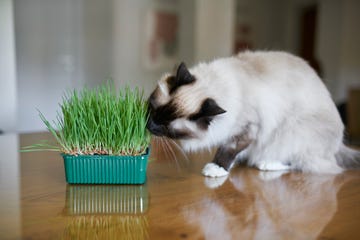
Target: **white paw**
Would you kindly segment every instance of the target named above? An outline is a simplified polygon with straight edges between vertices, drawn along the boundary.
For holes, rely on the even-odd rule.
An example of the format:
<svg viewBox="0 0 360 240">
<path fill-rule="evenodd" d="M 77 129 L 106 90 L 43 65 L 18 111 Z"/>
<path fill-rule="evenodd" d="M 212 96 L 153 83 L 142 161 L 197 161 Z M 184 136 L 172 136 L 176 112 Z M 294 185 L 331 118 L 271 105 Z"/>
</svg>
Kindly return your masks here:
<svg viewBox="0 0 360 240">
<path fill-rule="evenodd" d="M 289 172 L 287 171 L 271 171 L 266 172 L 262 171 L 263 172 L 259 172 L 259 177 L 264 181 L 268 181 L 276 179 L 281 177 L 284 174 Z"/>
<path fill-rule="evenodd" d="M 202 173 L 204 176 L 213 177 L 220 177 L 225 176 L 229 174 L 229 172 L 224 169 L 224 168 L 217 165 L 218 164 L 211 163 L 207 163 L 204 167 L 202 171 Z"/>
<path fill-rule="evenodd" d="M 259 163 L 258 162 L 257 166 L 260 170 L 267 171 L 283 171 L 291 169 L 289 165 L 286 165 L 280 162 L 271 162 L 263 161 Z"/>
</svg>

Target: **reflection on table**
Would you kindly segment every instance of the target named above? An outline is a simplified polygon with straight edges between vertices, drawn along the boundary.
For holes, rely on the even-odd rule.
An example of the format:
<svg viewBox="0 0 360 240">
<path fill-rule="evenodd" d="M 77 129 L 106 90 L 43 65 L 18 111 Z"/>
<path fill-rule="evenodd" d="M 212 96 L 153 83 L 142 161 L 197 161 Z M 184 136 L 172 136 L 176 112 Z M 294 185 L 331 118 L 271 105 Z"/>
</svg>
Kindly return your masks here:
<svg viewBox="0 0 360 240">
<path fill-rule="evenodd" d="M 123 186 L 119 185 L 67 185 L 66 192 L 66 202 L 64 210 L 64 214 L 67 218 L 65 227 L 62 238 L 65 239 L 148 239 L 148 221 L 146 213 L 149 206 L 149 197 L 148 190 L 146 185 L 136 185 L 132 186 L 128 185 Z"/>
<path fill-rule="evenodd" d="M 146 212 L 148 208 L 149 202 L 148 190 L 146 185 L 133 185 L 135 186 L 127 185 L 123 186 L 119 185 L 67 185 L 66 192 L 66 204 L 65 209 L 67 213 L 71 215 L 76 214 L 142 214 Z"/>
<path fill-rule="evenodd" d="M 299 173 L 261 172 L 255 173 L 251 171 L 238 171 L 237 174 L 230 175 L 229 180 L 215 189 L 213 195 L 203 197 L 193 205 L 184 208 L 183 213 L 189 224 L 198 226 L 204 234 L 206 239 L 305 239 L 316 239 L 330 221 L 337 210 L 337 193 L 345 182 L 349 180 L 340 175 L 327 175 L 323 176 Z"/>
</svg>

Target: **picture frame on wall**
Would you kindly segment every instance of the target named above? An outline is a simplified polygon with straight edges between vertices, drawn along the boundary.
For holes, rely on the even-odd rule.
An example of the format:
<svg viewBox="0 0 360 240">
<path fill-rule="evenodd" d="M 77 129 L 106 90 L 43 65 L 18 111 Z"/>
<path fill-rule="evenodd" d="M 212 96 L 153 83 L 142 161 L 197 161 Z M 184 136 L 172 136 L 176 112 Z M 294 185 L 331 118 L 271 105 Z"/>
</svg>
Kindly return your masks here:
<svg viewBox="0 0 360 240">
<path fill-rule="evenodd" d="M 145 68 L 149 70 L 153 70 L 164 69 L 173 67 L 178 60 L 179 50 L 179 15 L 176 11 L 165 9 L 158 9 L 154 8 L 147 11 L 144 18 L 145 24 L 143 47 L 143 61 Z"/>
</svg>

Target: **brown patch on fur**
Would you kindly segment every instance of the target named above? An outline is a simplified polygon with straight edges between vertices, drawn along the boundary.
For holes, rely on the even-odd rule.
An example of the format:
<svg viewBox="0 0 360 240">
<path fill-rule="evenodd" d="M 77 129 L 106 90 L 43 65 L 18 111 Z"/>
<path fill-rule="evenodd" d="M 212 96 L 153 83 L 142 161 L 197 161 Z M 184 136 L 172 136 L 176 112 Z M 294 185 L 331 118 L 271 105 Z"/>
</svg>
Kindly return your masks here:
<svg viewBox="0 0 360 240">
<path fill-rule="evenodd" d="M 160 96 L 161 92 L 159 88 L 160 87 L 156 87 L 156 88 L 152 93 L 149 98 L 149 105 L 150 103 L 151 107 L 156 108 L 159 106 L 158 100 Z"/>
<path fill-rule="evenodd" d="M 192 132 L 186 130 L 172 131 L 171 130 L 169 131 L 167 136 L 173 139 L 186 139 L 193 138 L 195 137 Z"/>
<path fill-rule="evenodd" d="M 222 167 L 226 170 L 228 171 L 235 159 L 236 155 L 245 149 L 250 145 L 252 141 L 249 137 L 246 130 L 246 132 L 240 135 L 234 136 L 230 141 L 223 145 L 219 147 L 217 151 L 213 160 L 213 164 L 214 163 Z"/>
<path fill-rule="evenodd" d="M 184 115 L 179 109 L 175 102 L 171 100 L 170 102 L 164 105 L 162 105 L 155 109 L 154 110 L 151 114 L 151 116 L 155 121 L 158 124 L 167 124 L 176 119 L 184 117 Z"/>
<path fill-rule="evenodd" d="M 172 95 L 182 86 L 192 84 L 195 82 L 195 77 L 190 73 L 185 64 L 185 63 L 182 62 L 178 67 L 178 68 L 175 75 L 171 76 L 168 77 L 165 81 L 167 84 L 170 96 L 171 95 Z"/>
<path fill-rule="evenodd" d="M 243 67 L 250 73 L 248 74 L 257 75 L 258 75 L 266 73 L 268 69 L 267 68 L 265 62 L 261 58 L 256 56 L 250 55 L 248 55 L 252 53 L 243 52 L 245 53 L 239 53 L 238 57 L 241 62 L 247 64 Z"/>
<path fill-rule="evenodd" d="M 258 74 L 264 74 L 267 70 L 267 69 L 264 63 L 261 59 L 255 58 L 253 58 L 251 62 L 250 61 L 252 68 L 253 66 L 254 71 Z"/>
</svg>

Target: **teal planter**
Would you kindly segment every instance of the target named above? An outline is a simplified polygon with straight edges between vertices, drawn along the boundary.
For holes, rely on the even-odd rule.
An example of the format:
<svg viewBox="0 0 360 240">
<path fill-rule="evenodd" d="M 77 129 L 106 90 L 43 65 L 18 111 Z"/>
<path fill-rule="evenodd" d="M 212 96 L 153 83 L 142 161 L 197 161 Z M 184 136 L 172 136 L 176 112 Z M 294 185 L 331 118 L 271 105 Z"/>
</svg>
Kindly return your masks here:
<svg viewBox="0 0 360 240">
<path fill-rule="evenodd" d="M 71 184 L 141 184 L 145 183 L 148 158 L 150 153 L 149 148 L 146 154 L 139 156 L 121 156 L 99 155 L 80 155 L 76 156 L 63 154 L 66 181 Z"/>
</svg>

